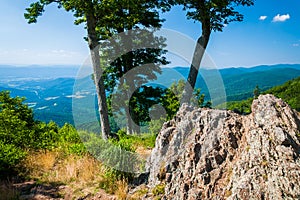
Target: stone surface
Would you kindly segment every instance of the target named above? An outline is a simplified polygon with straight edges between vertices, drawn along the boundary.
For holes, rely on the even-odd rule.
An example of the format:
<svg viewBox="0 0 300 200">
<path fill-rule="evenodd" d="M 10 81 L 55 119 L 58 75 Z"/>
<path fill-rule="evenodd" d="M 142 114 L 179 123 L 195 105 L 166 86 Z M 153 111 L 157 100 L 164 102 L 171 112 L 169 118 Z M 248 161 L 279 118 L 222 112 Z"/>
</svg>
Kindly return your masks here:
<svg viewBox="0 0 300 200">
<path fill-rule="evenodd" d="M 230 111 L 209 109 L 195 109 L 184 104 L 174 119 L 165 123 L 157 138 L 155 146 L 148 161 L 149 179 L 148 185 L 153 188 L 159 184 L 165 184 L 165 193 L 161 199 L 264 199 L 300 199 L 300 161 L 299 157 L 300 149 L 300 118 L 298 113 L 290 108 L 285 102 L 270 95 L 262 95 L 252 103 L 252 113 L 244 117 Z"/>
</svg>

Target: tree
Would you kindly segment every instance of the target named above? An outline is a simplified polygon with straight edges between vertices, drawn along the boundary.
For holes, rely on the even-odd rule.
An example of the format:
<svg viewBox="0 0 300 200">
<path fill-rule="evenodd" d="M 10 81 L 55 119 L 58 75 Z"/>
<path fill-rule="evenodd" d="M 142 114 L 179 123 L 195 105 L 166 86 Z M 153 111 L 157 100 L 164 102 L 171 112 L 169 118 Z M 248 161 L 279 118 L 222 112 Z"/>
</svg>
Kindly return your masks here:
<svg viewBox="0 0 300 200">
<path fill-rule="evenodd" d="M 87 38 L 88 44 L 90 51 L 93 69 L 97 95 L 98 95 L 98 105 L 100 117 L 101 130 L 102 134 L 102 138 L 106 140 L 110 134 L 110 130 L 105 90 L 103 78 L 102 76 L 103 70 L 100 65 L 99 44 L 99 40 L 105 36 L 108 37 L 103 29 L 100 22 L 104 18 L 107 11 L 104 3 L 99 3 L 98 1 L 88 0 L 40 0 L 36 2 L 31 4 L 29 8 L 26 9 L 27 12 L 24 15 L 27 20 L 28 18 L 28 23 L 36 23 L 38 17 L 42 15 L 44 11 L 44 7 L 48 5 L 53 3 L 57 3 L 59 8 L 63 8 L 67 11 L 73 12 L 76 19 L 75 24 L 85 23 L 85 27 L 87 30 Z"/>
<path fill-rule="evenodd" d="M 162 103 L 167 113 L 167 120 L 171 120 L 174 116 L 180 107 L 180 103 L 179 99 L 181 99 L 185 84 L 186 84 L 184 80 L 183 81 L 182 79 L 177 82 L 172 83 L 172 84 L 169 89 L 168 87 L 165 91 L 162 97 Z"/>
<path fill-rule="evenodd" d="M 257 84 L 255 88 L 253 91 L 254 99 L 258 98 L 258 96 L 259 96 L 261 92 L 259 87 Z"/>
<path fill-rule="evenodd" d="M 182 99 L 182 96 L 185 88 L 186 82 L 182 79 L 177 82 L 175 82 L 168 88 L 163 92 L 161 99 L 162 104 L 166 110 L 167 114 L 167 120 L 171 120 L 180 108 L 180 99 Z M 202 94 L 200 89 L 195 89 L 192 94 L 191 101 L 192 106 L 201 107 L 199 108 L 206 107 L 210 107 L 211 105 L 210 101 L 206 102 L 204 100 L 206 95 Z"/>
<path fill-rule="evenodd" d="M 98 96 L 98 104 L 102 134 L 103 139 L 107 139 L 110 133 L 110 129 L 109 122 L 104 80 L 104 76 L 102 76 L 105 70 L 101 65 L 99 50 L 99 44 L 101 40 L 105 40 L 116 34 L 129 30 L 133 28 L 138 28 L 138 25 L 142 25 L 150 28 L 154 24 L 160 25 L 161 21 L 158 16 L 158 12 L 154 9 L 161 7 L 164 11 L 169 8 L 169 4 L 164 1 L 158 1 L 152 0 L 148 1 L 144 0 L 105 0 L 101 1 L 87 0 L 40 0 L 37 2 L 31 4 L 29 8 L 26 9 L 25 17 L 29 23 L 37 23 L 37 17 L 41 15 L 44 11 L 44 7 L 52 3 L 57 3 L 59 8 L 63 8 L 67 11 L 73 12 L 76 19 L 75 24 L 85 23 L 87 31 L 87 39 L 90 51 L 94 74 L 94 79 Z"/>
<path fill-rule="evenodd" d="M 127 49 L 129 45 L 133 50 L 129 49 L 128 53 L 124 54 L 113 61 L 107 69 L 105 75 L 105 82 L 111 93 L 110 101 L 109 105 L 113 113 L 117 112 L 125 116 L 127 120 L 126 125 L 128 134 L 137 133 L 139 132 L 139 124 L 143 121 L 142 118 L 138 118 L 134 115 L 138 113 L 132 110 L 139 110 L 138 107 L 142 107 L 141 103 L 147 104 L 146 101 L 140 101 L 138 97 L 141 97 L 145 99 L 151 98 L 151 93 L 146 91 L 145 86 L 140 92 L 139 89 L 144 84 L 157 78 L 157 74 L 161 73 L 160 64 L 164 65 L 168 63 L 163 55 L 166 51 L 162 50 L 164 40 L 161 38 L 155 37 L 152 32 L 148 31 L 147 32 L 143 31 L 141 33 L 139 29 L 128 34 L 131 34 L 130 40 L 125 38 Z M 140 41 L 147 41 L 148 45 L 160 47 L 158 48 L 143 48 L 145 49 L 136 48 L 134 47 L 142 42 Z M 118 42 L 119 46 L 123 42 Z M 130 101 L 135 102 L 137 103 L 130 103 Z M 134 104 L 137 108 L 133 108 Z M 128 40 L 131 43 L 128 45 Z M 135 98 L 135 101 L 130 99 Z M 144 96 L 149 94 L 150 96 Z M 140 121 L 135 119 L 140 119 Z"/>
<path fill-rule="evenodd" d="M 127 122 L 127 133 L 130 134 L 138 131 L 138 128 L 135 122 L 137 122 L 131 118 L 135 118 L 129 103 L 130 99 L 136 88 L 138 88 L 149 81 L 157 78 L 156 74 L 161 73 L 160 64 L 165 65 L 169 63 L 163 55 L 167 52 L 163 50 L 165 39 L 161 37 L 156 37 L 149 28 L 154 29 L 161 28 L 163 20 L 160 19 L 158 9 L 164 9 L 168 9 L 168 5 L 163 3 L 163 1 L 151 0 L 153 1 L 145 0 L 129 0 L 125 1 L 114 1 L 118 3 L 116 14 L 110 21 L 114 22 L 110 27 L 110 31 L 116 34 L 116 37 L 112 37 L 108 43 L 109 44 L 102 43 L 103 55 L 112 55 L 121 49 L 125 53 L 113 60 L 105 59 L 108 64 L 104 73 L 105 86 L 109 93 L 113 93 L 113 97 L 119 99 L 113 103 L 116 105 L 111 105 L 112 99 L 109 95 L 109 108 L 114 108 L 113 111 L 124 111 Z M 156 48 L 137 48 L 142 43 L 148 43 L 146 45 L 158 47 Z M 130 70 L 143 66 L 133 74 L 129 75 Z M 142 28 L 148 28 L 146 30 Z"/>
<path fill-rule="evenodd" d="M 210 37 L 212 31 L 222 31 L 225 26 L 231 22 L 236 21 L 243 21 L 243 15 L 236 11 L 235 12 L 235 7 L 240 6 L 250 6 L 254 4 L 254 0 L 190 0 L 174 0 L 176 4 L 184 5 L 184 10 L 187 10 L 187 18 L 196 21 L 200 21 L 201 25 L 202 32 L 200 37 L 198 38 L 194 52 L 193 59 L 191 64 L 186 86 L 184 92 L 183 98 L 183 102 L 189 102 L 190 99 L 197 80 L 198 72 L 201 62 L 209 41 Z"/>
<path fill-rule="evenodd" d="M 159 115 L 160 113 L 153 107 L 161 102 L 161 97 L 164 91 L 164 90 L 158 87 L 148 86 L 141 86 L 143 87 L 137 89 L 133 94 L 129 102 L 129 110 L 131 117 L 132 115 L 132 120 L 139 126 L 133 126 L 134 130 L 134 133 L 140 133 L 140 127 L 147 124 L 152 120 L 150 116 L 150 112 L 152 111 L 154 113 Z"/>
</svg>

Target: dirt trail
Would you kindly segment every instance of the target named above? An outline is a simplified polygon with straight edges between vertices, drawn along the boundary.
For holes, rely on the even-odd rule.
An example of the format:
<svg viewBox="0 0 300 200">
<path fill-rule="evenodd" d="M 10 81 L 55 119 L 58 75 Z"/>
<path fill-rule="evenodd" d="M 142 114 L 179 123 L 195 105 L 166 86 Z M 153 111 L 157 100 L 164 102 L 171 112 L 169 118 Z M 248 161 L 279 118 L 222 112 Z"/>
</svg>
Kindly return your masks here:
<svg viewBox="0 0 300 200">
<path fill-rule="evenodd" d="M 0 200 L 20 199 L 21 200 L 69 200 L 73 199 L 82 200 L 116 200 L 117 198 L 113 195 L 108 195 L 103 189 L 99 189 L 96 194 L 91 194 L 93 193 L 86 192 L 86 194 L 82 196 L 77 196 L 73 194 L 74 192 L 70 186 L 66 185 L 59 184 L 55 185 L 37 183 L 36 181 L 29 181 L 18 183 L 12 183 L 9 181 L 3 181 L 0 186 Z"/>
</svg>

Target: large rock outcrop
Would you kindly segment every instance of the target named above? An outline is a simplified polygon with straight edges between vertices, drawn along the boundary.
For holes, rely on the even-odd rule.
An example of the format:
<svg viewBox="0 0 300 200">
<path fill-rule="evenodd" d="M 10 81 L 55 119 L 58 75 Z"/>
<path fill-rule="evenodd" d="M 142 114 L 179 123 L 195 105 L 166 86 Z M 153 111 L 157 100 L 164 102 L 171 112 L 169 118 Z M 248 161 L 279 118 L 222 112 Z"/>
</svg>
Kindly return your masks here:
<svg viewBox="0 0 300 200">
<path fill-rule="evenodd" d="M 148 164 L 150 173 L 149 178 L 149 186 L 153 187 L 158 184 L 165 184 L 165 193 L 162 199 L 261 199 L 300 199 L 300 121 L 299 114 L 288 106 L 285 102 L 270 95 L 262 95 L 252 103 L 252 113 L 244 117 L 230 111 L 209 109 L 197 109 L 184 105 L 173 120 L 165 123 L 157 138 L 155 147 L 152 152 Z"/>
</svg>

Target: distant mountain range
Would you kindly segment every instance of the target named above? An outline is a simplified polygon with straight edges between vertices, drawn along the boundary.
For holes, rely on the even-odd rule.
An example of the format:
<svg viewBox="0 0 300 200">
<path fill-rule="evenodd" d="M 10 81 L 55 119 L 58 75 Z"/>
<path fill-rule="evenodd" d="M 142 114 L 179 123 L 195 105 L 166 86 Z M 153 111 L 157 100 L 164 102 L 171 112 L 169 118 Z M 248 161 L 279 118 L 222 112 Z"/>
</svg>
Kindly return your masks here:
<svg viewBox="0 0 300 200">
<path fill-rule="evenodd" d="M 72 113 L 72 99 L 83 99 L 88 97 L 95 98 L 94 85 L 90 76 L 82 78 L 76 79 L 76 77 L 79 67 L 65 66 L 44 67 L 38 66 L 22 67 L 0 66 L 0 91 L 5 90 L 10 90 L 12 96 L 26 96 L 28 105 L 33 108 L 37 120 L 48 121 L 52 120 L 61 125 L 66 122 L 74 124 Z M 282 84 L 289 80 L 300 76 L 300 64 L 289 65 L 287 64 L 268 66 L 267 65 L 248 68 L 227 68 L 218 70 L 216 69 L 200 69 L 200 73 L 196 85 L 206 96 L 208 101 L 213 89 L 224 88 L 226 92 L 227 101 L 242 100 L 253 96 L 253 91 L 257 84 L 263 92 L 271 87 Z M 174 68 L 163 68 L 162 73 L 157 80 L 148 84 L 160 85 L 163 87 L 169 87 L 175 81 L 186 78 L 190 69 L 186 67 L 176 67 Z M 74 83 L 76 83 L 76 87 L 74 91 Z"/>
</svg>

